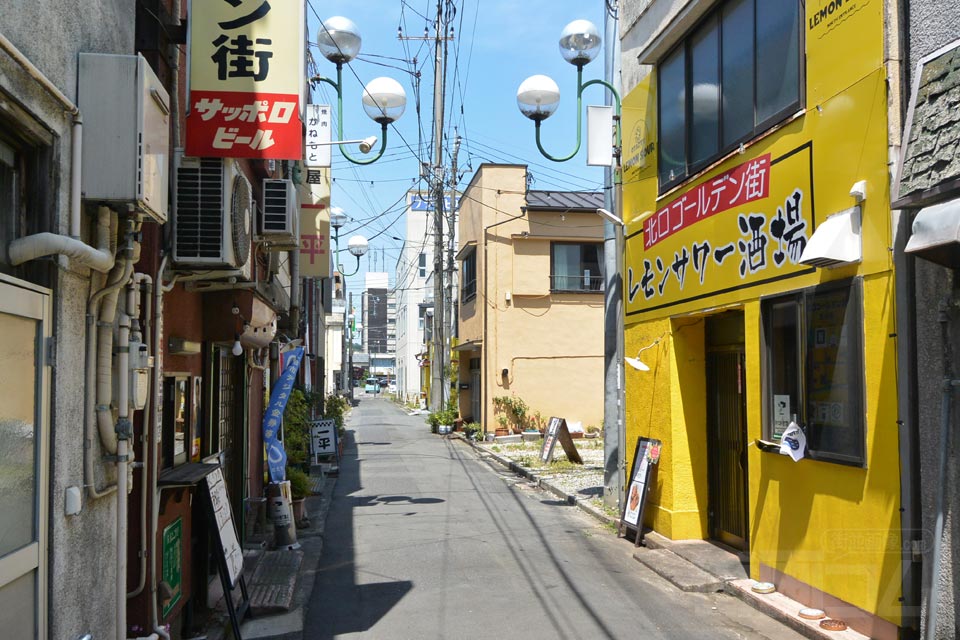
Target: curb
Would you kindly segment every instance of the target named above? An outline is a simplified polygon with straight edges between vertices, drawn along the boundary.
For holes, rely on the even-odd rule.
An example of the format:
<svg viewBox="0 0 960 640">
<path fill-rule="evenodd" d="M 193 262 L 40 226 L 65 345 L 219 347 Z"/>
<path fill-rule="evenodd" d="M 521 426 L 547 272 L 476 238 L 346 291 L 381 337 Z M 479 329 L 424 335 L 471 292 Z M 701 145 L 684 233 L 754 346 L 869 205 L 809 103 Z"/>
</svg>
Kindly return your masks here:
<svg viewBox="0 0 960 640">
<path fill-rule="evenodd" d="M 566 501 L 567 505 L 576 507 L 600 522 L 601 524 L 616 525 L 618 520 L 608 515 L 587 501 L 565 492 L 528 469 L 505 457 L 484 448 L 469 440 L 458 433 L 449 434 L 448 438 L 462 441 L 478 452 L 488 456 L 502 466 L 536 484 L 536 486 L 549 492 L 561 499 Z"/>
</svg>

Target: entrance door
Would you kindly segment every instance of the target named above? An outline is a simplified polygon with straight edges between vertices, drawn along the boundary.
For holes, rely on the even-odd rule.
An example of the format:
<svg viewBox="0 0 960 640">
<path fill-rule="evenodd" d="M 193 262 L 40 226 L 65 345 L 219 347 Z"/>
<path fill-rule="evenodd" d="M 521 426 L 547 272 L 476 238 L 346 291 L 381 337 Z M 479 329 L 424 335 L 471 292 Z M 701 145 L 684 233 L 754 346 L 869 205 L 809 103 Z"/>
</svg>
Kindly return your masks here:
<svg viewBox="0 0 960 640">
<path fill-rule="evenodd" d="M 746 550 L 748 545 L 746 404 L 743 329 L 743 312 L 728 312 L 707 319 L 706 333 L 707 337 L 707 421 L 709 484 L 709 521 L 711 537 L 739 549 Z"/>
<path fill-rule="evenodd" d="M 44 348 L 50 335 L 50 300 L 48 295 L 32 288 L 16 286 L 0 275 L 0 514 L 0 617 L 4 638 L 47 638 L 46 582 L 48 486 L 50 474 L 48 434 L 50 371 L 44 357 Z"/>
</svg>

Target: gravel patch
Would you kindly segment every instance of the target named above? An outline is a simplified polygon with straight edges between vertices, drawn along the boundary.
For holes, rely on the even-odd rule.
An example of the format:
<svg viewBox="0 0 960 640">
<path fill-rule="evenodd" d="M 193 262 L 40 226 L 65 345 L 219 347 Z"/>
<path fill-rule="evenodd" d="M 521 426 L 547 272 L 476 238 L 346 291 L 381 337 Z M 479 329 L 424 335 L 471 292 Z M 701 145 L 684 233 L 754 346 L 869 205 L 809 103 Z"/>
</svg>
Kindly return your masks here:
<svg viewBox="0 0 960 640">
<path fill-rule="evenodd" d="M 574 441 L 584 465 L 571 464 L 559 444 L 555 447 L 553 463 L 543 464 L 539 458 L 541 441 L 506 444 L 484 442 L 478 444 L 483 448 L 510 460 L 522 467 L 529 470 L 555 487 L 600 509 L 603 501 L 603 460 L 604 456 L 603 441 L 599 439 L 578 439 Z"/>
</svg>

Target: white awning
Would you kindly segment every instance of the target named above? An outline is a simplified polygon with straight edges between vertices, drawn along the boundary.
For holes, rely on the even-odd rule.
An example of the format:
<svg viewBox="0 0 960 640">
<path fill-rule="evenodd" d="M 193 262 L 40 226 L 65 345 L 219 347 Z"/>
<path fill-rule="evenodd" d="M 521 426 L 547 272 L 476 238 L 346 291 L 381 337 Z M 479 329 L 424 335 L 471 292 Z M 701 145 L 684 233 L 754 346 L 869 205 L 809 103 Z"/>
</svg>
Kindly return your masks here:
<svg viewBox="0 0 960 640">
<path fill-rule="evenodd" d="M 821 268 L 840 266 L 858 262 L 862 260 L 861 223 L 861 208 L 856 206 L 830 216 L 817 227 L 801 256 L 800 263 Z"/>
<path fill-rule="evenodd" d="M 914 218 L 911 236 L 905 248 L 906 252 L 935 263 L 953 268 L 960 267 L 960 198 L 924 208 Z"/>
</svg>

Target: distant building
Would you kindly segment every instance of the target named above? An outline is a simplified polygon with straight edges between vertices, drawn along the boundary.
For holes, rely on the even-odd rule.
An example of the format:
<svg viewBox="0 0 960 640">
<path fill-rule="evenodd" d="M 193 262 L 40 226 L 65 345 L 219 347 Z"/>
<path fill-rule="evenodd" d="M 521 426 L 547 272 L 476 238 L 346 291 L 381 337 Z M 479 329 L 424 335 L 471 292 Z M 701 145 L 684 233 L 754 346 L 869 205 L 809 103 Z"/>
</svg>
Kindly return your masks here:
<svg viewBox="0 0 960 640">
<path fill-rule="evenodd" d="M 462 419 L 480 423 L 486 431 L 493 431 L 498 425 L 497 397 L 519 398 L 529 407 L 529 415 L 558 416 L 587 425 L 601 425 L 603 412 L 603 221 L 595 211 L 604 204 L 602 192 L 527 191 L 527 168 L 519 165 L 482 164 L 465 190 L 461 210 L 457 259 L 460 265 L 459 342 L 455 349 L 459 357 L 459 408 Z"/>
</svg>

